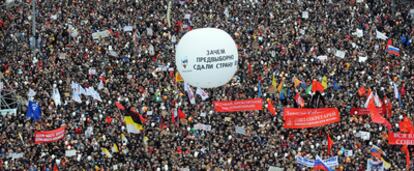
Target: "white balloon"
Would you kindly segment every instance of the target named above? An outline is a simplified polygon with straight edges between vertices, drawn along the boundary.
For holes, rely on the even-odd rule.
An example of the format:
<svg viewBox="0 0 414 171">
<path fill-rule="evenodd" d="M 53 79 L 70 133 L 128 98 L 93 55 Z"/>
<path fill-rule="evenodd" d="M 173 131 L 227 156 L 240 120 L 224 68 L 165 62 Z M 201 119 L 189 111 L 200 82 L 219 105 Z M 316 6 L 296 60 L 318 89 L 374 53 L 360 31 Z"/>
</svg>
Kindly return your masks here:
<svg viewBox="0 0 414 171">
<path fill-rule="evenodd" d="M 237 71 L 238 63 L 238 50 L 235 42 L 229 34 L 222 30 L 214 28 L 202 28 L 200 29 L 196 29 L 189 32 L 184 35 L 179 42 L 176 48 L 176 65 L 178 70 L 185 82 L 195 87 L 206 88 L 212 88 L 221 86 L 229 82 Z"/>
</svg>

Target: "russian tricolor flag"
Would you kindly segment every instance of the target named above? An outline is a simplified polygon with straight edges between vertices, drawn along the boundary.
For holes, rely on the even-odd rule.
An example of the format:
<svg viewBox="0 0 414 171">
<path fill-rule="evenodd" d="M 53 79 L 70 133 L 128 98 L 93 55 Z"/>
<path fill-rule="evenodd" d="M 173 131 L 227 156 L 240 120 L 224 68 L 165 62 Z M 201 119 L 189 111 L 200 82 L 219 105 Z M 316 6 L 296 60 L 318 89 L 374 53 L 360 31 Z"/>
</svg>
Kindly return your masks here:
<svg viewBox="0 0 414 171">
<path fill-rule="evenodd" d="M 389 45 L 388 44 L 387 49 L 388 54 L 394 55 L 399 57 L 400 55 L 400 49 L 391 45 Z"/>
<path fill-rule="evenodd" d="M 316 156 L 316 161 L 315 159 L 313 170 L 318 170 L 329 171 L 333 171 L 333 169 L 329 168 L 325 162 L 318 156 Z"/>
</svg>

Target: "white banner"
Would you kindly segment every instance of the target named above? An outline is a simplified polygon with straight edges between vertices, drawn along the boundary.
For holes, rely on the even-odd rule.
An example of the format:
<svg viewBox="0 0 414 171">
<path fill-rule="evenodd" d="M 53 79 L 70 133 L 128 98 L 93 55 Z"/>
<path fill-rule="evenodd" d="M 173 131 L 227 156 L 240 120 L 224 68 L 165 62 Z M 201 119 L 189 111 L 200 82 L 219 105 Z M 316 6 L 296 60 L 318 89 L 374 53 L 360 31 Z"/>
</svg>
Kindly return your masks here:
<svg viewBox="0 0 414 171">
<path fill-rule="evenodd" d="M 368 159 L 367 162 L 367 167 L 366 171 L 384 171 L 384 163 L 381 161 L 375 161 L 371 159 Z"/>
<path fill-rule="evenodd" d="M 359 29 L 356 29 L 356 30 L 355 34 L 358 38 L 363 37 L 363 30 Z"/>
<path fill-rule="evenodd" d="M 109 30 L 104 30 L 106 31 L 101 31 L 93 33 L 92 32 L 92 37 L 95 41 L 95 39 L 99 39 L 107 37 L 109 37 L 111 33 Z"/>
<path fill-rule="evenodd" d="M 363 131 L 359 131 L 359 137 L 364 140 L 370 140 L 370 132 Z"/>
<path fill-rule="evenodd" d="M 319 61 L 323 61 L 327 60 L 328 56 L 326 55 L 319 55 L 321 56 L 317 56 L 317 59 L 321 60 Z"/>
<path fill-rule="evenodd" d="M 211 125 L 204 124 L 200 123 L 198 123 L 194 125 L 194 129 L 197 130 L 211 131 Z"/>
<path fill-rule="evenodd" d="M 358 57 L 358 62 L 364 62 L 369 58 L 365 57 L 360 57 L 362 56 Z"/>
<path fill-rule="evenodd" d="M 9 153 L 7 156 L 7 158 L 11 158 L 12 160 L 15 159 L 23 158 L 24 157 L 24 153 L 23 152 L 21 153 Z"/>
<path fill-rule="evenodd" d="M 296 158 L 296 163 L 297 163 L 304 166 L 309 167 L 313 167 L 315 162 L 315 160 L 312 160 L 304 157 L 298 156 Z M 326 165 L 331 168 L 334 168 L 339 165 L 338 158 L 338 156 L 333 156 L 335 157 L 331 157 L 327 159 L 323 160 Z"/>
<path fill-rule="evenodd" d="M 71 157 L 76 155 L 76 150 L 66 150 L 65 153 L 66 158 L 67 157 Z"/>
<path fill-rule="evenodd" d="M 124 26 L 123 29 L 124 32 L 128 32 L 133 31 L 133 26 Z"/>
<path fill-rule="evenodd" d="M 335 56 L 339 57 L 340 58 L 345 58 L 346 52 L 346 51 L 337 50 L 335 54 Z"/>
<path fill-rule="evenodd" d="M 270 166 L 268 170 L 269 171 L 284 171 L 284 169 L 279 167 L 271 166 Z"/>
<path fill-rule="evenodd" d="M 309 17 L 309 12 L 307 11 L 303 11 L 302 14 L 302 18 L 304 19 L 308 19 Z"/>
<path fill-rule="evenodd" d="M 12 115 L 16 115 L 17 113 L 17 108 L 13 108 L 15 109 L 2 109 L 0 110 L 0 114 L 1 116 Z"/>
</svg>

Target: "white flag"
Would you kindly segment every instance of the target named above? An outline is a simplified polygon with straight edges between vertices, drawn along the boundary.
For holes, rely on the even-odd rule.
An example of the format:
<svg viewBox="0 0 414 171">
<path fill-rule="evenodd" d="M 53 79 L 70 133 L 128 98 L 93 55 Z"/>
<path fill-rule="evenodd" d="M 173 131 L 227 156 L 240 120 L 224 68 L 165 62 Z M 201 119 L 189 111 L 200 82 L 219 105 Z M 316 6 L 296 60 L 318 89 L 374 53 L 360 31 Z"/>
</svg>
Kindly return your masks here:
<svg viewBox="0 0 414 171">
<path fill-rule="evenodd" d="M 389 38 L 384 34 L 386 33 L 379 32 L 377 29 L 376 31 L 376 38 L 379 39 L 383 40 L 387 40 Z"/>
<path fill-rule="evenodd" d="M 29 91 L 27 95 L 28 95 L 28 97 L 29 101 L 33 101 L 34 99 L 35 94 L 36 96 L 36 92 L 30 88 L 29 87 Z"/>
<path fill-rule="evenodd" d="M 400 95 L 398 89 L 398 87 L 396 83 L 392 82 L 393 87 L 394 91 L 395 98 L 398 99 L 399 99 Z"/>
<path fill-rule="evenodd" d="M 52 95 L 52 99 L 53 99 L 56 106 L 62 105 L 60 93 L 57 87 L 54 87 L 53 90 Z"/>
<path fill-rule="evenodd" d="M 235 132 L 239 134 L 246 135 L 246 131 L 244 127 L 242 126 L 243 127 L 236 126 L 235 128 Z"/>
<path fill-rule="evenodd" d="M 91 126 L 90 126 L 86 129 L 85 133 L 85 137 L 88 138 L 92 136 L 93 135 L 94 135 L 93 127 Z"/>
<path fill-rule="evenodd" d="M 188 84 L 189 83 L 184 83 L 184 90 L 186 91 L 191 104 L 195 105 L 194 104 L 196 103 L 195 100 L 194 94 L 192 89 L 191 88 Z"/>
<path fill-rule="evenodd" d="M 198 87 L 196 91 L 196 94 L 200 96 L 201 96 L 202 100 L 204 101 L 209 98 L 209 95 L 202 89 Z"/>
<path fill-rule="evenodd" d="M 368 97 L 364 105 L 364 108 L 367 108 L 370 100 L 373 98 L 374 98 L 373 95 L 373 93 L 371 92 Z"/>
<path fill-rule="evenodd" d="M 363 30 L 359 29 L 356 29 L 356 35 L 358 38 L 363 37 Z"/>
<path fill-rule="evenodd" d="M 94 99 L 98 101 L 102 101 L 102 100 L 99 94 L 93 87 L 90 87 L 86 89 L 86 93 L 87 95 L 92 97 Z"/>
<path fill-rule="evenodd" d="M 104 85 L 102 80 L 101 79 L 98 85 L 98 90 L 100 90 L 104 88 Z"/>
<path fill-rule="evenodd" d="M 79 87 L 82 87 L 77 83 L 73 82 L 71 83 L 72 93 L 72 100 L 78 103 L 82 103 L 81 96 L 81 91 Z"/>
</svg>

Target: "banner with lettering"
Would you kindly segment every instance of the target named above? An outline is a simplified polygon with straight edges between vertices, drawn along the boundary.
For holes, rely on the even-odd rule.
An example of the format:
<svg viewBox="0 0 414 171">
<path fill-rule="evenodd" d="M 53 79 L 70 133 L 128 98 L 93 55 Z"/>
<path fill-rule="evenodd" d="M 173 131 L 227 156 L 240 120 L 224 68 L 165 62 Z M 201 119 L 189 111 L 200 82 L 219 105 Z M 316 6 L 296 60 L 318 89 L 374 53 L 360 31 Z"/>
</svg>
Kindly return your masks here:
<svg viewBox="0 0 414 171">
<path fill-rule="evenodd" d="M 296 156 L 295 159 L 296 159 L 296 163 L 306 167 L 314 167 L 315 160 L 306 158 L 307 157 Z M 338 158 L 338 156 L 334 156 L 324 160 L 324 163 L 326 163 L 328 167 L 334 168 L 339 165 Z"/>
<path fill-rule="evenodd" d="M 284 128 L 300 129 L 307 128 L 318 127 L 338 122 L 340 121 L 340 116 L 339 112 L 337 108 L 317 108 L 313 109 L 309 108 L 285 108 L 283 110 Z"/>
<path fill-rule="evenodd" d="M 367 108 L 351 108 L 350 113 L 352 115 L 369 115 L 369 112 Z M 377 107 L 378 110 L 380 115 L 384 115 L 384 112 L 382 108 L 381 107 Z"/>
<path fill-rule="evenodd" d="M 388 136 L 388 143 L 392 145 L 414 145 L 414 133 L 404 133 L 391 132 Z"/>
<path fill-rule="evenodd" d="M 63 126 L 61 127 L 53 130 L 47 131 L 36 131 L 34 135 L 34 140 L 36 145 L 37 144 L 44 143 L 55 142 L 59 140 L 64 138 L 65 132 L 65 127 Z"/>
<path fill-rule="evenodd" d="M 228 101 L 213 101 L 214 109 L 217 112 L 232 112 L 245 111 L 249 111 L 262 110 L 263 103 L 261 98 L 257 98 L 253 99 L 242 100 Z"/>
</svg>

